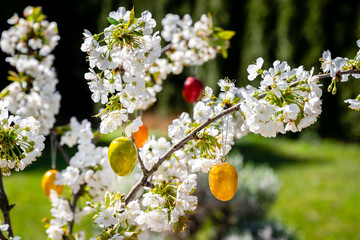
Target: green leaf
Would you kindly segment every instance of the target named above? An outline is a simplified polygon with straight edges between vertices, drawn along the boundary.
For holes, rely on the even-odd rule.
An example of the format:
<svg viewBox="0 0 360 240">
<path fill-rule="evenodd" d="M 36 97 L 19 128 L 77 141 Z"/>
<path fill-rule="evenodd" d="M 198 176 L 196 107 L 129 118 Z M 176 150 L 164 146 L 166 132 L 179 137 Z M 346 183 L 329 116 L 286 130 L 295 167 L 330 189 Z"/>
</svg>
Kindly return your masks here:
<svg viewBox="0 0 360 240">
<path fill-rule="evenodd" d="M 222 29 L 224 28 L 218 27 L 214 27 L 214 31 L 213 29 L 214 33 L 218 33 L 225 30 Z"/>
<path fill-rule="evenodd" d="M 203 143 L 204 142 L 199 142 L 200 146 L 200 155 L 203 155 L 205 152 L 205 147 Z"/>
<path fill-rule="evenodd" d="M 228 55 L 226 48 L 222 46 L 221 49 L 221 53 L 224 59 L 225 59 L 229 56 Z"/>
<path fill-rule="evenodd" d="M 13 82 L 20 80 L 17 78 L 12 76 L 8 76 L 7 79 L 11 81 L 15 81 Z"/>
<path fill-rule="evenodd" d="M 207 136 L 207 137 L 212 144 L 212 145 L 217 147 L 220 148 L 220 146 L 216 139 L 214 139 L 216 138 L 210 135 Z"/>
<path fill-rule="evenodd" d="M 34 20 L 35 22 L 39 22 L 43 20 L 45 17 L 45 16 L 42 12 L 41 7 L 33 7 L 33 12 Z"/>
<path fill-rule="evenodd" d="M 107 17 L 107 19 L 110 24 L 117 25 L 120 23 L 115 19 L 111 17 Z"/>
<path fill-rule="evenodd" d="M 144 35 L 140 32 L 135 30 L 133 31 L 136 35 L 140 36 L 142 36 Z"/>
<path fill-rule="evenodd" d="M 127 29 L 134 23 L 135 19 L 134 14 L 135 16 L 134 11 L 134 7 L 133 7 L 130 13 L 129 19 L 127 24 L 125 28 L 126 29 Z"/>
<path fill-rule="evenodd" d="M 208 13 L 207 15 L 209 19 L 209 28 L 212 29 L 214 28 L 213 21 L 211 13 Z"/>
<path fill-rule="evenodd" d="M 33 7 L 32 6 L 33 10 L 32 14 L 27 17 L 26 20 L 29 21 L 39 22 L 43 20 L 44 18 L 45 20 L 45 16 L 42 12 L 41 7 Z"/>
<path fill-rule="evenodd" d="M 235 34 L 236 33 L 235 31 L 231 31 L 225 30 L 226 31 L 222 31 L 218 33 L 217 34 L 218 37 L 223 40 L 228 40 L 232 38 Z"/>
</svg>

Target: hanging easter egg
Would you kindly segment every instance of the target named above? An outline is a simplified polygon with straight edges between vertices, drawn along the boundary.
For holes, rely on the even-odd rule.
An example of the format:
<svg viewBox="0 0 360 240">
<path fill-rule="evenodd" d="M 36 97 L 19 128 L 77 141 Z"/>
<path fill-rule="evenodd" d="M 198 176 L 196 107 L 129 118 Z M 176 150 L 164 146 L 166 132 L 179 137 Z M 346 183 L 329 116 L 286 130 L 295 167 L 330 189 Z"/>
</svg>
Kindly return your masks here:
<svg viewBox="0 0 360 240">
<path fill-rule="evenodd" d="M 143 123 L 139 128 L 139 130 L 138 131 L 133 133 L 136 145 L 138 149 L 143 147 L 148 138 L 148 130 L 145 124 Z"/>
<path fill-rule="evenodd" d="M 216 164 L 210 169 L 209 176 L 209 186 L 212 193 L 218 200 L 225 201 L 231 200 L 235 195 L 237 189 L 238 183 L 238 175 L 236 170 L 231 164 L 224 162 Z"/>
<path fill-rule="evenodd" d="M 42 178 L 41 183 L 42 188 L 45 194 L 48 196 L 50 195 L 50 190 L 55 190 L 59 196 L 60 195 L 61 195 L 63 191 L 63 185 L 59 185 L 55 184 L 56 179 L 56 175 L 58 172 L 57 170 L 53 169 L 46 171 Z"/>
<path fill-rule="evenodd" d="M 121 137 L 114 139 L 111 143 L 108 150 L 108 158 L 110 165 L 112 169 L 115 173 L 116 174 L 120 176 L 126 176 L 130 174 L 133 170 L 136 164 L 137 158 L 137 151 L 136 147 L 134 143 L 130 138 L 124 137 Z"/>
<path fill-rule="evenodd" d="M 201 98 L 203 89 L 203 85 L 201 81 L 198 78 L 191 76 L 187 78 L 186 79 L 183 86 L 182 93 L 182 94 L 186 101 L 190 103 L 194 103 L 198 101 Z"/>
</svg>

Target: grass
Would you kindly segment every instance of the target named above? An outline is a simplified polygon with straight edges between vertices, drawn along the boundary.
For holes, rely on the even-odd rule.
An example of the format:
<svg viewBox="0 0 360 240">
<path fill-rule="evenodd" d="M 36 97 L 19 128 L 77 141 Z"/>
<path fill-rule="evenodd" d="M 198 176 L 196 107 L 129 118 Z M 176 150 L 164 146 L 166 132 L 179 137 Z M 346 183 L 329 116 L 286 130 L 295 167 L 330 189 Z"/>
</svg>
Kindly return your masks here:
<svg viewBox="0 0 360 240">
<path fill-rule="evenodd" d="M 277 200 L 270 212 L 270 218 L 280 219 L 287 226 L 293 228 L 299 239 L 322 239 L 333 240 L 350 239 L 360 239 L 360 193 L 359 189 L 360 183 L 360 146 L 356 144 L 348 144 L 331 141 L 297 141 L 286 139 L 265 139 L 255 136 L 251 136 L 239 142 L 239 149 L 244 154 L 244 159 L 256 162 L 266 162 L 274 168 L 282 183 L 282 187 Z"/>
<path fill-rule="evenodd" d="M 45 230 L 45 223 L 42 222 L 43 219 L 51 217 L 50 211 L 51 205 L 47 197 L 41 189 L 41 177 L 45 171 L 39 170 L 26 171 L 19 173 L 14 173 L 9 177 L 4 177 L 4 181 L 5 191 L 8 197 L 10 204 L 16 203 L 14 208 L 10 212 L 13 229 L 15 235 L 20 236 L 25 240 L 29 239 L 46 239 L 47 237 Z M 92 224 L 91 216 L 84 218 L 79 227 L 75 224 L 75 231 L 84 230 L 88 233 L 88 239 L 93 232 L 94 234 L 97 230 L 94 224 Z"/>
<path fill-rule="evenodd" d="M 22 173 L 14 173 L 9 177 L 3 177 L 4 183 L 5 191 L 8 196 L 9 202 L 11 204 L 16 203 L 15 207 L 10 211 L 10 215 L 12 223 L 14 234 L 20 236 L 24 239 L 46 239 L 44 224 L 41 221 L 43 217 L 50 216 L 50 203 L 46 196 L 42 191 L 40 183 L 42 173 L 38 171 L 25 171 Z"/>
<path fill-rule="evenodd" d="M 250 135 L 237 142 L 235 150 L 239 150 L 244 156 L 245 161 L 252 161 L 258 163 L 266 163 L 274 168 L 282 183 L 282 187 L 277 200 L 269 214 L 269 218 L 281 220 L 287 227 L 293 228 L 300 239 L 338 239 L 360 239 L 360 193 L 359 189 L 360 183 L 360 145 L 354 144 L 348 144 L 325 140 L 317 140 L 312 138 L 307 141 L 303 140 L 297 141 L 284 138 L 268 139 L 252 135 Z M 17 204 L 10 212 L 14 233 L 25 239 L 46 239 L 44 224 L 40 221 L 44 217 L 50 217 L 50 203 L 41 188 L 40 183 L 42 175 L 50 165 L 49 155 L 45 152 L 44 156 L 24 171 L 20 173 L 14 173 L 9 177 L 4 177 L 5 190 L 11 203 Z M 76 226 L 75 231 L 85 228 L 89 232 L 94 231 L 91 218 L 86 218 L 80 229 Z M 58 155 L 58 165 L 61 170 L 65 165 Z"/>
</svg>

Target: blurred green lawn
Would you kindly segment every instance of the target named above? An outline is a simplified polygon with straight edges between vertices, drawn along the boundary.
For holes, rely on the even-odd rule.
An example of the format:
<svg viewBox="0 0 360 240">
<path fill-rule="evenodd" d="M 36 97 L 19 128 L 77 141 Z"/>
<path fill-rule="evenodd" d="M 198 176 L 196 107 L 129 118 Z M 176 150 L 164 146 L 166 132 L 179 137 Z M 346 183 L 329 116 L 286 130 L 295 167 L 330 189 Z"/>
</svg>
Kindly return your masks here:
<svg viewBox="0 0 360 240">
<path fill-rule="evenodd" d="M 280 220 L 288 227 L 292 228 L 300 239 L 322 239 L 331 240 L 360 239 L 360 144 L 348 144 L 327 140 L 317 140 L 313 138 L 297 141 L 283 138 L 265 139 L 258 136 L 249 136 L 240 141 L 239 146 L 245 160 L 251 160 L 257 162 L 265 162 L 274 168 L 282 183 L 282 187 L 277 200 L 270 212 L 270 217 Z"/>
<path fill-rule="evenodd" d="M 45 223 L 42 222 L 42 219 L 51 217 L 50 213 L 51 205 L 47 197 L 43 192 L 41 188 L 41 177 L 46 170 L 34 170 L 28 171 L 24 171 L 19 173 L 14 173 L 9 177 L 4 177 L 4 181 L 5 191 L 8 196 L 10 204 L 15 203 L 15 207 L 10 211 L 10 215 L 12 223 L 14 234 L 23 238 L 21 240 L 35 240 L 46 239 L 47 235 L 45 231 Z M 86 230 L 88 238 L 87 239 L 91 237 L 91 234 L 97 231 L 96 227 L 92 222 L 91 216 L 90 216 L 83 219 L 80 226 L 75 225 L 75 232 L 82 230 Z"/>
<path fill-rule="evenodd" d="M 281 220 L 286 226 L 294 229 L 297 236 L 301 239 L 360 239 L 360 144 L 348 144 L 325 140 L 318 140 L 311 138 L 307 140 L 290 140 L 286 138 L 266 139 L 258 136 L 250 135 L 237 142 L 235 151 L 239 150 L 244 156 L 245 161 L 253 161 L 257 163 L 266 163 L 274 168 L 282 183 L 282 187 L 278 199 L 269 214 L 269 218 Z M 41 178 L 50 165 L 49 155 L 45 152 L 43 157 L 36 162 L 31 167 L 20 173 L 14 173 L 9 177 L 4 177 L 5 190 L 11 203 L 17 204 L 11 211 L 11 219 L 15 235 L 21 236 L 23 240 L 32 239 L 46 239 L 44 224 L 40 221 L 44 217 L 50 217 L 50 203 L 42 191 L 40 184 Z M 85 227 L 89 231 L 95 231 L 91 218 L 86 218 L 81 228 Z M 59 169 L 66 165 L 59 159 Z M 76 225 L 75 232 L 80 229 Z"/>
</svg>

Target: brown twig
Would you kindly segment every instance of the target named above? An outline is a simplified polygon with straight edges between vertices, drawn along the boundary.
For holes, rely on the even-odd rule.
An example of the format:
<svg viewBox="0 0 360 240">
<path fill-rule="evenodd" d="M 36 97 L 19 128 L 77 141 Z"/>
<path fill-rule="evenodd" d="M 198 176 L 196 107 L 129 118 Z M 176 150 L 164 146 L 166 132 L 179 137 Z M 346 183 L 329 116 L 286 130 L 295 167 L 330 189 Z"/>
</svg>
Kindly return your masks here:
<svg viewBox="0 0 360 240">
<path fill-rule="evenodd" d="M 149 176 L 155 172 L 156 171 L 157 171 L 161 164 L 168 158 L 176 151 L 183 147 L 186 143 L 195 137 L 197 133 L 203 129 L 207 126 L 223 117 L 224 116 L 234 112 L 240 110 L 240 103 L 239 103 L 235 105 L 222 111 L 213 117 L 210 118 L 192 131 L 186 136 L 176 144 L 171 147 L 159 160 L 149 171 Z"/>
<path fill-rule="evenodd" d="M 189 141 L 195 137 L 197 133 L 203 129 L 207 126 L 221 118 L 226 115 L 234 112 L 240 110 L 240 103 L 239 103 L 235 105 L 222 111 L 213 117 L 209 119 L 200 125 L 192 131 L 177 143 L 170 148 L 163 156 L 161 156 L 157 163 L 149 170 L 144 172 L 142 177 L 133 187 L 128 194 L 125 200 L 125 205 L 127 205 L 135 196 L 138 191 L 144 186 L 148 183 L 148 178 L 155 172 L 156 172 L 163 162 L 170 157 L 173 153 L 181 148 Z"/>
<path fill-rule="evenodd" d="M 55 143 L 57 147 L 57 148 L 63 156 L 65 160 L 69 165 L 70 163 L 70 159 L 68 155 L 64 149 L 59 142 L 57 138 L 56 132 L 55 131 L 53 127 L 50 132 L 52 137 L 53 137 Z"/>
<path fill-rule="evenodd" d="M 125 200 L 125 206 L 135 197 L 136 193 L 140 190 L 142 186 L 145 186 L 153 188 L 154 186 L 153 184 L 148 181 L 149 173 L 148 169 L 145 166 L 142 160 L 138 150 L 137 151 L 138 160 L 140 164 L 140 165 L 143 175 L 141 179 L 138 182 L 131 190 Z M 136 146 L 136 144 L 133 133 L 131 137 Z"/>
<path fill-rule="evenodd" d="M 0 233 L 0 240 L 8 240 L 3 234 L 1 230 Z"/>
<path fill-rule="evenodd" d="M 73 202 L 71 204 L 69 200 L 69 202 L 70 208 L 73 214 L 73 218 L 69 223 L 69 229 L 68 236 L 68 240 L 70 240 L 70 237 L 69 237 L 72 233 L 73 232 L 73 228 L 75 220 L 75 216 L 76 208 L 77 203 L 80 197 L 83 193 L 83 190 L 85 186 L 85 184 L 83 184 L 82 186 L 81 184 L 79 191 L 74 194 Z"/>
<path fill-rule="evenodd" d="M 135 139 L 133 134 L 131 134 L 132 141 L 134 142 L 137 149 L 137 154 L 138 160 L 140 164 L 141 169 L 144 174 L 148 172 L 148 171 L 144 165 L 144 164 L 139 153 L 138 147 L 137 147 Z"/>
<path fill-rule="evenodd" d="M 172 45 L 170 42 L 169 44 L 168 44 L 164 47 L 161 49 L 161 53 L 163 53 L 171 49 Z"/>
<path fill-rule="evenodd" d="M 339 72 L 341 75 L 346 74 L 360 74 L 360 70 L 356 70 L 350 69 L 351 70 L 347 70 L 339 71 Z M 330 73 L 322 73 L 324 74 L 319 74 L 315 76 L 319 78 L 318 79 L 330 78 L 330 76 L 331 78 Z"/>
<path fill-rule="evenodd" d="M 143 174 L 142 178 L 134 185 L 128 194 L 125 199 L 125 206 L 133 199 L 135 198 L 136 194 L 145 184 L 147 182 L 148 176 L 145 176 L 148 174 Z"/>
<path fill-rule="evenodd" d="M 15 204 L 9 205 L 8 199 L 4 189 L 2 178 L 2 174 L 0 172 L 0 208 L 2 212 L 4 219 L 5 224 L 8 224 L 8 228 L 7 233 L 8 231 L 8 237 L 11 238 L 13 237 L 13 232 L 10 217 L 9 211 L 15 206 Z M 4 239 L 6 239 L 3 235 Z"/>
</svg>

